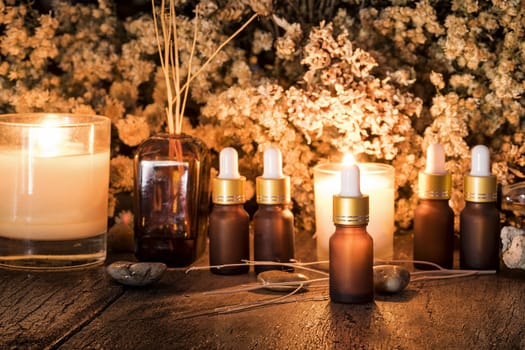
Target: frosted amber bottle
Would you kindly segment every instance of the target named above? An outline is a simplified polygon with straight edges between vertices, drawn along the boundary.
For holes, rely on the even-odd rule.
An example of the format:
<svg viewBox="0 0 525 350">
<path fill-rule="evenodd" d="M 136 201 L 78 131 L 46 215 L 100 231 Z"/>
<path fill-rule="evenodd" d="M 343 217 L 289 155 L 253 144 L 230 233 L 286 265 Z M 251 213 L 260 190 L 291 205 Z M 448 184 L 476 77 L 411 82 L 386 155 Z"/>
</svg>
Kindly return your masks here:
<svg viewBox="0 0 525 350">
<path fill-rule="evenodd" d="M 218 176 L 212 180 L 212 201 L 214 205 L 209 219 L 209 251 L 210 265 L 215 266 L 229 264 L 242 264 L 244 260 L 249 260 L 249 215 L 244 209 L 245 197 L 244 188 L 246 179 L 238 173 L 238 154 L 234 148 L 228 147 L 220 151 L 220 170 Z M 215 268 L 211 268 L 211 272 L 218 274 L 240 274 L 249 272 L 249 265 L 243 266 L 234 266 Z"/>
<path fill-rule="evenodd" d="M 289 209 L 289 205 L 291 201 L 290 192 L 290 177 L 282 175 L 282 157 L 279 149 L 271 147 L 264 151 L 264 171 L 263 175 L 256 178 L 256 200 L 259 206 L 253 218 L 254 232 L 254 259 L 257 261 L 268 261 L 289 263 L 294 257 L 294 218 L 292 213 Z M 290 271 L 294 268 L 281 266 L 269 265 L 255 265 L 255 271 L 257 274 L 264 271 L 277 269 L 281 270 Z"/>
<path fill-rule="evenodd" d="M 294 220 L 293 215 L 289 209 L 283 204 L 259 204 L 259 207 L 253 218 L 254 228 L 254 257 L 256 261 L 269 261 L 289 263 L 294 257 Z M 257 274 L 264 271 L 275 270 L 293 271 L 293 268 L 281 266 L 263 265 L 255 265 L 255 271 Z"/>
<path fill-rule="evenodd" d="M 432 262 L 446 268 L 453 268 L 454 235 L 454 213 L 448 203 L 448 199 L 429 199 L 421 198 L 415 210 L 414 215 L 414 260 L 420 260 Z M 416 264 L 416 267 L 423 269 L 428 269 L 429 265 Z"/>
<path fill-rule="evenodd" d="M 335 227 L 335 231 L 330 238 L 329 243 L 329 291 L 331 301 L 338 303 L 363 303 L 373 301 L 374 297 L 373 270 L 373 240 L 366 230 L 369 219 L 369 197 L 360 193 L 360 176 L 359 167 L 354 163 L 344 164 L 341 174 L 341 194 L 333 196 L 333 220 Z"/>
<path fill-rule="evenodd" d="M 329 244 L 330 256 L 330 298 L 333 302 L 342 303 L 362 303 L 374 301 L 373 271 L 373 240 L 366 230 L 366 224 L 360 225 L 347 225 L 335 224 L 336 228 L 334 233 L 330 238 Z"/>
<path fill-rule="evenodd" d="M 448 204 L 451 194 L 451 175 L 445 171 L 445 156 L 443 148 L 440 144 L 431 144 L 427 149 L 427 162 L 425 170 L 419 173 L 418 182 L 418 190 L 419 202 L 414 212 L 414 239 L 413 256 L 414 260 L 428 261 L 439 265 L 444 268 L 453 268 L 454 236 L 454 213 Z M 428 269 L 430 265 L 422 264 L 415 264 L 416 268 Z"/>
<path fill-rule="evenodd" d="M 464 184 L 464 198 L 467 204 L 460 214 L 460 265 L 462 269 L 499 269 L 500 236 L 500 218 L 499 211 L 496 207 L 497 195 L 497 179 L 490 171 L 490 157 L 488 147 L 481 145 L 477 145 L 472 149 L 471 170 L 470 174 L 465 177 Z"/>
<path fill-rule="evenodd" d="M 249 215 L 244 209 L 242 204 L 225 205 L 219 204 L 215 204 L 210 215 L 209 241 L 210 241 L 209 251 L 210 259 L 210 265 L 236 264 L 240 264 L 245 260 L 249 260 Z M 244 266 L 215 268 L 210 269 L 213 273 L 226 275 L 247 273 L 249 270 L 249 265 Z"/>
</svg>

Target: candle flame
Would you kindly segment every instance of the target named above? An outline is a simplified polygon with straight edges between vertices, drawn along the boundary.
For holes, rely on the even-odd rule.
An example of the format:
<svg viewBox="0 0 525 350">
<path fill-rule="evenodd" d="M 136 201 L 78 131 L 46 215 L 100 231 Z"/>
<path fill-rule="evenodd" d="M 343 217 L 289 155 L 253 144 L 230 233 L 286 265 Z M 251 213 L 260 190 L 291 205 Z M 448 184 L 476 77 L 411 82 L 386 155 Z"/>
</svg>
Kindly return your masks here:
<svg viewBox="0 0 525 350">
<path fill-rule="evenodd" d="M 52 119 L 43 121 L 39 126 L 30 130 L 31 147 L 29 151 L 33 154 L 37 154 L 44 157 L 53 157 L 60 153 L 61 144 L 63 143 L 61 132 L 59 128 L 60 124 Z"/>
<path fill-rule="evenodd" d="M 356 164 L 355 159 L 352 154 L 348 153 L 345 153 L 343 157 L 343 165 L 346 166 L 350 166 Z"/>
</svg>

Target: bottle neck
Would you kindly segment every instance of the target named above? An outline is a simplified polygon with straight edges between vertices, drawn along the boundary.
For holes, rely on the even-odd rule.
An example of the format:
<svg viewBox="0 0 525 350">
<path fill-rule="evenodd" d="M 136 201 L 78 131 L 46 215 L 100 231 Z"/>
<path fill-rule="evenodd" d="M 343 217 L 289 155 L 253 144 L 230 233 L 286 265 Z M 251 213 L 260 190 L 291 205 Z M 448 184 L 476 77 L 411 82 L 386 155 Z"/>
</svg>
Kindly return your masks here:
<svg viewBox="0 0 525 350">
<path fill-rule="evenodd" d="M 214 203 L 213 206 L 214 208 L 229 209 L 244 208 L 244 203 L 234 203 L 230 204 Z"/>
<path fill-rule="evenodd" d="M 367 233 L 366 228 L 367 228 L 367 224 L 352 225 L 342 224 L 335 224 L 336 230 L 337 231 L 344 231 L 348 233 L 363 233 L 361 232 Z"/>
<path fill-rule="evenodd" d="M 471 207 L 477 207 L 481 208 L 492 207 L 497 207 L 497 203 L 495 202 L 480 202 L 470 201 L 466 201 L 465 204 L 466 206 Z"/>
<path fill-rule="evenodd" d="M 419 201 L 420 203 L 425 204 L 434 205 L 445 206 L 449 206 L 449 199 L 434 199 L 424 198 L 420 198 Z"/>
<path fill-rule="evenodd" d="M 288 209 L 288 204 L 284 203 L 272 204 L 264 204 L 258 203 L 258 208 L 261 210 L 270 210 L 278 208 L 281 209 Z"/>
</svg>

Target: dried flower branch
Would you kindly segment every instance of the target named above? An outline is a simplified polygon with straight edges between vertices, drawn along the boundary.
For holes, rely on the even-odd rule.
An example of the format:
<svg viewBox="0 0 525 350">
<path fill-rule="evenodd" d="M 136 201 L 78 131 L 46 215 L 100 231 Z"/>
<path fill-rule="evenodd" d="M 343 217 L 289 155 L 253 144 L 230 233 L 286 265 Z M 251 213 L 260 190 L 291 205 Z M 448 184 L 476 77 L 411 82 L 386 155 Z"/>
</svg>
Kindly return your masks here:
<svg viewBox="0 0 525 350">
<path fill-rule="evenodd" d="M 165 13 L 165 0 L 161 0 L 160 11 L 160 25 L 161 31 L 158 30 L 159 22 L 155 9 L 155 0 L 152 0 L 153 16 L 161 66 L 166 85 L 168 104 L 166 110 L 169 134 L 180 134 L 182 130 L 182 123 L 189 90 L 189 86 L 195 76 L 199 75 L 224 47 L 239 34 L 258 16 L 256 12 L 240 28 L 224 41 L 202 65 L 193 76 L 191 75 L 192 61 L 195 51 L 197 36 L 197 29 L 199 14 L 199 5 L 195 10 L 194 31 L 192 45 L 188 65 L 188 69 L 186 82 L 181 88 L 180 75 L 180 68 L 179 47 L 177 33 L 177 15 L 173 0 L 169 0 L 169 12 Z"/>
<path fill-rule="evenodd" d="M 166 15 L 165 8 L 165 0 L 162 0 L 160 8 L 160 23 L 161 31 L 160 35 L 158 30 L 159 24 L 155 9 L 155 1 L 152 0 L 153 14 L 155 29 L 156 40 L 157 39 L 160 62 L 166 85 L 168 103 L 166 108 L 166 112 L 169 134 L 180 134 L 181 131 L 179 127 L 180 111 L 180 96 L 178 44 L 176 20 L 176 14 L 173 1 L 169 1 L 169 11 Z M 173 106 L 175 103 L 175 122 L 173 119 Z M 175 93 L 172 92 L 175 88 Z"/>
<path fill-rule="evenodd" d="M 173 39 L 167 59 L 178 54 L 180 109 L 176 108 L 175 72 L 170 69 L 168 82 L 158 58 L 159 47 L 164 47 L 160 31 L 149 11 L 126 18 L 118 17 L 111 1 L 54 2 L 52 11 L 41 13 L 26 3 L 7 0 L 0 11 L 0 111 L 5 112 L 43 111 L 52 107 L 55 111 L 97 113 L 110 117 L 117 132 L 112 141 L 116 166 L 122 174 L 129 173 L 129 163 L 120 157 L 130 157 L 137 143 L 154 132 L 162 131 L 178 109 L 183 131 L 200 137 L 216 152 L 226 146 L 238 147 L 240 171 L 251 180 L 258 175 L 262 167 L 258 151 L 265 143 L 274 143 L 283 149 L 285 172 L 291 175 L 297 228 L 313 232 L 313 185 L 311 167 L 318 162 L 338 158 L 341 149 L 351 147 L 365 160 L 391 163 L 396 169 L 396 222 L 400 228 L 410 228 L 417 196 L 414 191 L 418 170 L 425 166 L 424 149 L 429 142 L 438 141 L 445 144 L 448 168 L 454 175 L 452 203 L 457 214 L 462 207 L 462 177 L 469 169 L 468 149 L 482 142 L 490 147 L 493 161 L 492 171 L 503 185 L 525 180 L 525 84 L 525 9 L 520 1 L 429 0 L 376 2 L 352 0 L 339 1 L 195 0 L 197 16 L 187 1 L 174 1 L 178 14 L 165 20 L 177 20 L 177 51 Z M 111 184 L 109 213 L 119 214 L 120 198 L 126 196 L 127 187 L 119 180 Z M 168 85 L 171 89 L 172 114 L 165 109 Z M 191 117 L 198 127 L 191 128 L 187 117 Z"/>
</svg>

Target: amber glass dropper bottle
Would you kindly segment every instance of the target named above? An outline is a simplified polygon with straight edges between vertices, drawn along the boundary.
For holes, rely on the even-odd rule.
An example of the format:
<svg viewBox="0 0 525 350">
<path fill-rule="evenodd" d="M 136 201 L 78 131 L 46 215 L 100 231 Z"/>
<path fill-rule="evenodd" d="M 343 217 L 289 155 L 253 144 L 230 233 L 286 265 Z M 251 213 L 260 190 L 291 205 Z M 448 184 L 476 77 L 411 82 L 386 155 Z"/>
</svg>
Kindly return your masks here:
<svg viewBox="0 0 525 350">
<path fill-rule="evenodd" d="M 492 175 L 490 169 L 490 156 L 489 149 L 483 145 L 476 145 L 471 152 L 471 170 L 464 180 L 464 198 L 467 204 L 460 214 L 460 265 L 462 269 L 499 269 L 499 258 L 500 246 L 499 242 L 500 226 L 499 212 L 496 206 L 497 196 L 497 181 L 496 176 Z"/>
<path fill-rule="evenodd" d="M 329 291 L 331 301 L 338 303 L 363 303 L 373 301 L 374 297 L 373 272 L 373 240 L 366 230 L 369 219 L 369 197 L 360 193 L 360 175 L 358 166 L 354 163 L 343 166 L 341 177 L 341 194 L 333 196 L 333 219 L 335 226 L 335 231 L 329 241 Z"/>
<path fill-rule="evenodd" d="M 419 187 L 419 202 L 414 213 L 414 260 L 421 260 L 435 263 L 445 268 L 452 268 L 453 264 L 454 236 L 454 213 L 448 204 L 451 194 L 451 175 L 445 171 L 445 153 L 441 144 L 430 144 L 427 149 L 427 161 L 425 171 L 419 173 L 418 183 Z M 416 267 L 423 269 L 428 268 L 428 265 L 416 264 Z"/>
<path fill-rule="evenodd" d="M 274 147 L 269 147 L 264 152 L 264 164 L 263 175 L 256 178 L 256 200 L 258 204 L 258 209 L 255 213 L 253 218 L 254 232 L 254 260 L 259 261 L 290 262 L 294 257 L 294 220 L 293 215 L 289 208 L 291 202 L 290 189 L 290 178 L 282 173 L 282 155 L 279 149 Z M 264 271 L 278 269 L 288 271 L 294 270 L 292 268 L 269 265 L 255 265 L 255 271 L 257 274 Z"/>
<path fill-rule="evenodd" d="M 212 197 L 213 207 L 209 221 L 209 251 L 210 265 L 239 264 L 244 260 L 249 260 L 249 216 L 243 206 L 245 202 L 245 195 L 244 190 L 245 178 L 238 173 L 238 154 L 234 148 L 229 147 L 220 151 L 220 160 L 219 173 L 212 183 Z M 211 268 L 211 272 L 224 275 L 245 273 L 249 272 L 249 265 L 234 267 Z"/>
</svg>

